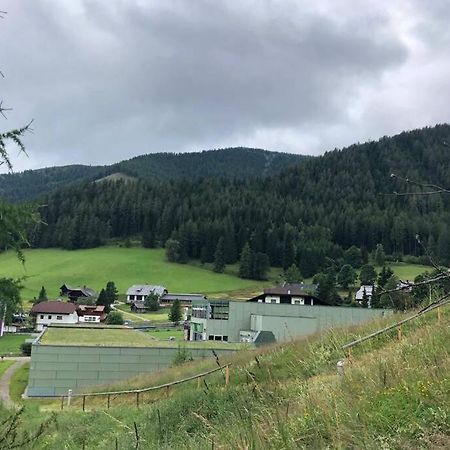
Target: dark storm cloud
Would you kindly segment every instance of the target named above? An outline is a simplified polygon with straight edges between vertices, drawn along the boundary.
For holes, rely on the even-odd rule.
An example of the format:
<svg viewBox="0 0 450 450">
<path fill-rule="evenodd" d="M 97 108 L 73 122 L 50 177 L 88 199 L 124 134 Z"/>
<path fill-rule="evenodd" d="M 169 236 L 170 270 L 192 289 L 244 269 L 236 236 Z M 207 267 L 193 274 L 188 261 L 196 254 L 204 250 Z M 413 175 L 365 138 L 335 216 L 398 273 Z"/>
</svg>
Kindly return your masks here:
<svg viewBox="0 0 450 450">
<path fill-rule="evenodd" d="M 17 159 L 16 167 L 72 163 L 108 163 L 138 154 L 159 151 L 183 151 L 239 144 L 296 152 L 318 153 L 333 147 L 397 131 L 385 112 L 391 107 L 396 113 L 396 125 L 420 126 L 428 123 L 412 123 L 409 110 L 399 116 L 398 100 L 404 101 L 403 87 L 393 85 L 390 80 L 404 85 L 408 91 L 418 73 L 414 65 L 420 63 L 420 51 L 432 46 L 434 38 L 427 25 L 439 20 L 430 13 L 420 21 L 413 20 L 420 4 L 412 2 L 388 3 L 383 8 L 379 3 L 361 2 L 358 10 L 348 1 L 235 1 L 219 2 L 212 0 L 174 1 L 105 1 L 9 0 L 1 7 L 9 11 L 0 28 L 0 64 L 7 77 L 1 84 L 1 98 L 15 107 L 7 124 L 23 123 L 31 117 L 35 119 L 35 133 L 28 138 L 29 160 Z M 422 41 L 425 48 L 416 53 Z"/>
</svg>

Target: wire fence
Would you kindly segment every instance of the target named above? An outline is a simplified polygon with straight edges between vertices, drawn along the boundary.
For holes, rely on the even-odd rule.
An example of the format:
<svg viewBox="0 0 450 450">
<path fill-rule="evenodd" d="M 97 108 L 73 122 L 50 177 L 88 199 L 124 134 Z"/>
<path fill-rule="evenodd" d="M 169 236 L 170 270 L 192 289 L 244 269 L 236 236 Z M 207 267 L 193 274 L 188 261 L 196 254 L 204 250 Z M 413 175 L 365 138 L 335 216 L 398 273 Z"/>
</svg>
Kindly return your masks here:
<svg viewBox="0 0 450 450">
<path fill-rule="evenodd" d="M 224 379 L 224 385 L 228 386 L 230 378 L 230 370 L 231 362 L 208 371 L 171 382 L 159 385 L 139 389 L 115 391 L 96 392 L 88 393 L 72 393 L 70 389 L 67 394 L 63 395 L 41 397 L 44 398 L 60 398 L 60 409 L 72 407 L 80 407 L 82 411 L 86 411 L 89 403 L 99 409 L 109 409 L 113 404 L 115 400 L 120 399 L 120 403 L 134 404 L 138 408 L 144 404 L 152 403 L 160 399 L 169 397 L 174 386 L 186 383 L 192 381 L 196 381 L 199 389 L 204 386 L 208 388 L 205 378 L 220 371 Z M 90 399 L 102 399 L 94 401 L 89 402 Z M 162 392 L 162 396 L 154 395 Z"/>
<path fill-rule="evenodd" d="M 450 303 L 450 293 L 437 302 L 426 307 L 421 310 L 415 314 L 391 325 L 382 329 L 376 331 L 365 336 L 352 341 L 342 346 L 342 350 L 347 350 L 347 355 L 350 360 L 352 357 L 352 349 L 353 347 L 378 336 L 388 332 L 392 330 L 397 329 L 397 336 L 400 340 L 402 336 L 402 325 L 413 320 L 417 319 L 426 314 L 434 310 L 437 310 L 437 319 L 439 323 L 441 320 L 441 307 L 446 305 Z"/>
</svg>

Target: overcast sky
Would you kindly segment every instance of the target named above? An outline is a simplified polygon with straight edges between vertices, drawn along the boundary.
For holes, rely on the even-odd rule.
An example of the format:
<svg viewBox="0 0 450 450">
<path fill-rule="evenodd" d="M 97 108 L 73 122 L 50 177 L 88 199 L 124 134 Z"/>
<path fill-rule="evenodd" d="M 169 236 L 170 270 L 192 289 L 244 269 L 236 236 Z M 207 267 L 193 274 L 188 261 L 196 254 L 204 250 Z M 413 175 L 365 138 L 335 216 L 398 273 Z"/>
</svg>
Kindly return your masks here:
<svg viewBox="0 0 450 450">
<path fill-rule="evenodd" d="M 0 80 L 0 100 L 14 108 L 6 121 L 0 118 L 0 131 L 34 120 L 34 133 L 26 137 L 29 159 L 12 152 L 16 170 L 74 163 L 107 164 L 141 154 L 161 151 L 180 152 L 241 145 L 295 153 L 314 154 L 410 129 L 450 121 L 450 10 L 447 0 L 376 0 L 372 1 L 336 0 L 179 0 L 0 0 L 0 9 L 9 12 L 0 23 L 0 68 L 6 77 Z"/>
</svg>

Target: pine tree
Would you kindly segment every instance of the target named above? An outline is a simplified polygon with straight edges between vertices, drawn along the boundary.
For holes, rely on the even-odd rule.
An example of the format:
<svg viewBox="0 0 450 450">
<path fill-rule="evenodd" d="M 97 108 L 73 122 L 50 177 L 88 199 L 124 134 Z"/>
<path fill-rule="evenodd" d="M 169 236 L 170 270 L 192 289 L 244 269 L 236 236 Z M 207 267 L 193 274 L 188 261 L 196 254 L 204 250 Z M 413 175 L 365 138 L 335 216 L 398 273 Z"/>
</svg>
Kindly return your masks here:
<svg viewBox="0 0 450 450">
<path fill-rule="evenodd" d="M 251 277 L 252 279 L 261 280 L 267 280 L 267 273 L 270 267 L 269 259 L 267 254 L 261 252 L 257 252 L 259 253 L 254 254 L 252 266 L 252 270 Z"/>
<path fill-rule="evenodd" d="M 225 265 L 224 244 L 224 239 L 222 236 L 218 241 L 214 256 L 214 264 L 213 271 L 219 273 L 223 273 L 225 269 Z"/>
<path fill-rule="evenodd" d="M 177 298 L 173 303 L 170 310 L 169 315 L 169 320 L 174 323 L 177 324 L 182 320 L 182 313 L 181 304 L 180 302 Z"/>
<path fill-rule="evenodd" d="M 107 300 L 110 304 L 111 304 L 118 300 L 118 291 L 113 281 L 109 281 L 106 286 L 105 292 Z"/>
<path fill-rule="evenodd" d="M 375 262 L 377 266 L 384 266 L 386 257 L 384 250 L 384 248 L 382 244 L 377 244 L 374 257 Z"/>
<path fill-rule="evenodd" d="M 105 306 L 105 311 L 108 313 L 110 310 L 110 303 L 106 293 L 105 289 L 102 288 L 96 302 L 96 305 L 101 306 Z"/>
<path fill-rule="evenodd" d="M 48 298 L 45 287 L 43 286 L 42 286 L 37 299 L 36 303 L 41 303 L 39 302 L 47 301 L 48 299 Z"/>
<path fill-rule="evenodd" d="M 371 265 L 365 264 L 361 269 L 359 277 L 362 285 L 373 285 L 376 279 L 377 275 L 375 268 Z"/>
<path fill-rule="evenodd" d="M 253 253 L 248 242 L 244 246 L 242 250 L 241 255 L 239 269 L 239 278 L 252 278 L 253 266 Z"/>
<path fill-rule="evenodd" d="M 350 285 L 354 285 L 357 276 L 356 272 L 350 264 L 347 264 L 343 265 L 337 277 L 337 280 L 339 284 L 342 288 L 347 289 Z"/>
<path fill-rule="evenodd" d="M 150 311 L 158 311 L 160 307 L 159 301 L 159 297 L 157 295 L 153 294 L 149 294 L 145 299 L 144 303 L 146 308 Z"/>
<path fill-rule="evenodd" d="M 303 281 L 303 278 L 299 269 L 295 264 L 292 264 L 284 274 L 284 280 L 288 283 L 299 283 Z"/>
</svg>

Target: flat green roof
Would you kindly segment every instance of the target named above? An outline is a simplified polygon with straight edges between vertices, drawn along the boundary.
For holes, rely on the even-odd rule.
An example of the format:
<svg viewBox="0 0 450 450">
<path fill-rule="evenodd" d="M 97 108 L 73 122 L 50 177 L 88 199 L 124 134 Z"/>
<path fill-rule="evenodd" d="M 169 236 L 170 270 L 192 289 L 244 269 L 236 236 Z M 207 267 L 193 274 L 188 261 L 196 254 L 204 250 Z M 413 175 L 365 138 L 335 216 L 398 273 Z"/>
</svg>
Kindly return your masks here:
<svg viewBox="0 0 450 450">
<path fill-rule="evenodd" d="M 150 347 L 177 348 L 181 345 L 187 348 L 203 348 L 236 350 L 251 347 L 247 344 L 233 343 L 214 341 L 180 341 L 158 340 L 144 332 L 123 328 L 88 328 L 66 327 L 49 327 L 43 334 L 38 342 L 42 345 L 73 346 L 119 347 Z"/>
</svg>

